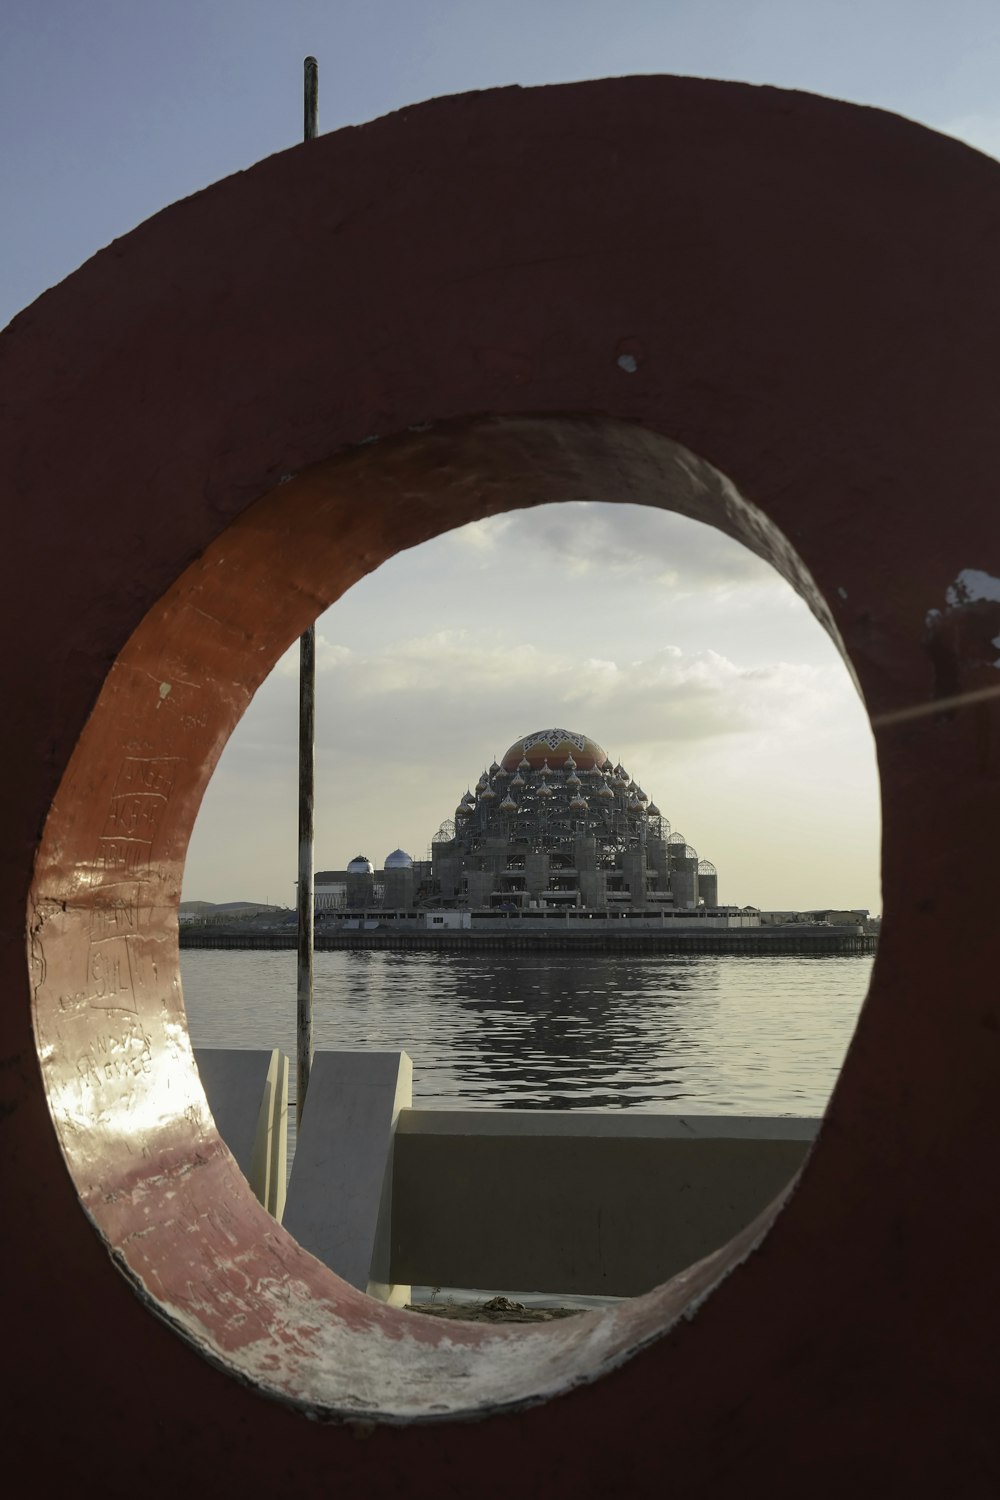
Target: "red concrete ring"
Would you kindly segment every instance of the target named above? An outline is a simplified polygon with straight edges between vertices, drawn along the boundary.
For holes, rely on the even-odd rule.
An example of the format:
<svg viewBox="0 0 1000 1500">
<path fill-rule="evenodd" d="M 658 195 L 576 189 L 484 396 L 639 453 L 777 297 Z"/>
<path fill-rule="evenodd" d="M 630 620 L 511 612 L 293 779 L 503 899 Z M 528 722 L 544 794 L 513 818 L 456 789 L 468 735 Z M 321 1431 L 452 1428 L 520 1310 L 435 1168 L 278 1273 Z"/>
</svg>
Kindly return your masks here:
<svg viewBox="0 0 1000 1500">
<path fill-rule="evenodd" d="M 8 494 L 6 569 L 9 816 L 0 884 L 4 921 L 3 1096 L 9 1232 L 7 1329 L 21 1375 L 7 1414 L 25 1435 L 61 1431 L 52 1477 L 76 1478 L 97 1434 L 113 1462 L 100 1487 L 168 1489 L 224 1456 L 230 1488 L 281 1491 L 337 1476 L 347 1492 L 428 1494 L 521 1492 L 713 1493 L 781 1466 L 783 1487 L 817 1495 L 866 1478 L 870 1492 L 988 1490 L 998 1464 L 988 1445 L 1000 1227 L 990 1188 L 1000 1042 L 985 899 L 993 856 L 1000 553 L 987 497 L 996 471 L 999 168 L 959 145 L 891 117 L 815 98 L 690 80 L 645 78 L 445 99 L 298 148 L 168 210 L 101 254 L 13 323 L 3 339 L 1 456 Z M 327 601 L 396 550 L 488 511 L 581 494 L 670 505 L 713 520 L 772 558 L 838 631 L 877 729 L 883 788 L 885 925 L 871 992 L 817 1149 L 763 1244 L 755 1231 L 673 1284 L 620 1310 L 523 1334 L 443 1329 L 360 1299 L 307 1257 L 257 1209 L 216 1136 L 191 1070 L 179 992 L 174 911 L 186 842 L 207 775 L 250 694 L 277 656 Z M 398 1422 L 425 1419 L 356 1445 L 373 1414 Z M 53 1368 L 74 1384 L 52 1418 Z M 300 1422 L 296 1407 L 363 1426 Z M 474 1424 L 445 1417 L 507 1408 Z M 19 935 L 27 901 L 30 973 Z"/>
</svg>

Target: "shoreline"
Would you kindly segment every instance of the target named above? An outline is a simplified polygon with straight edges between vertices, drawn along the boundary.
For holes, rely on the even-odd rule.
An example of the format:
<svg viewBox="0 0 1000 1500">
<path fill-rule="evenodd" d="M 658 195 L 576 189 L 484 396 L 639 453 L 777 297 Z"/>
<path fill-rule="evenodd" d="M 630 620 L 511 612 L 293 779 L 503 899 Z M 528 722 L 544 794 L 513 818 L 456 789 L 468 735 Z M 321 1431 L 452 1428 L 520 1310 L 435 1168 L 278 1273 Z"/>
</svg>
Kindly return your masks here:
<svg viewBox="0 0 1000 1500">
<path fill-rule="evenodd" d="M 878 942 L 877 934 L 791 924 L 782 928 L 668 932 L 594 933 L 557 932 L 501 933 L 468 931 L 426 932 L 375 930 L 315 934 L 314 951 L 360 950 L 434 952 L 571 952 L 630 954 L 656 953 L 773 956 L 784 954 L 852 954 L 875 953 Z M 194 928 L 182 926 L 179 933 L 180 950 L 223 950 L 296 951 L 296 931 L 243 931 L 233 928 Z"/>
</svg>

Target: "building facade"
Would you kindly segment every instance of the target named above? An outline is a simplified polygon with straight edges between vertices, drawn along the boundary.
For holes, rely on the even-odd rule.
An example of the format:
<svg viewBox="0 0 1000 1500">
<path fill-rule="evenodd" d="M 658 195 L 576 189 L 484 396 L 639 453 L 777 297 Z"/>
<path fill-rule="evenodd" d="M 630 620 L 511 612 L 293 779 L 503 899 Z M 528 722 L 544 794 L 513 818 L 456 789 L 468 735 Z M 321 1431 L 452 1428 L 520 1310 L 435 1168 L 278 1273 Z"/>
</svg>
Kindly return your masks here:
<svg viewBox="0 0 1000 1500">
<path fill-rule="evenodd" d="M 380 872 L 364 854 L 356 855 L 344 870 L 319 870 L 314 877 L 314 904 L 317 915 L 340 911 L 384 909 L 397 910 L 414 910 L 426 904 L 431 893 L 431 869 L 428 861 L 414 861 L 410 855 L 401 849 L 396 849 L 386 859 Z"/>
<path fill-rule="evenodd" d="M 444 824 L 432 844 L 432 899 L 448 905 L 514 910 L 580 908 L 598 911 L 668 909 L 682 910 L 719 904 L 716 867 L 702 860 L 621 764 L 613 765 L 604 749 L 589 736 L 562 729 L 538 731 L 514 742 L 500 762 L 494 762 L 457 804 L 454 821 Z"/>
</svg>

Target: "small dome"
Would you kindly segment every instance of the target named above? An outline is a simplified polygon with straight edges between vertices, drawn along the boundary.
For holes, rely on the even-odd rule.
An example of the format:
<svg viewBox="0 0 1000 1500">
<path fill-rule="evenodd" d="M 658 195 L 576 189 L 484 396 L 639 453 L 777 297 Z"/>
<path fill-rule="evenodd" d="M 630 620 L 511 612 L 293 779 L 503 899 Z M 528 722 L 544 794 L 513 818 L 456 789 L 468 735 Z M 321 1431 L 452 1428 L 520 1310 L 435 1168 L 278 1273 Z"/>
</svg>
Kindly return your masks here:
<svg viewBox="0 0 1000 1500">
<path fill-rule="evenodd" d="M 519 770 L 512 779 L 510 785 L 513 787 L 523 788 L 525 785 L 525 781 Z"/>
<path fill-rule="evenodd" d="M 605 783 L 596 795 L 605 800 L 614 798 L 614 791 L 608 783 Z"/>
<path fill-rule="evenodd" d="M 492 788 L 487 785 L 480 793 L 480 802 L 489 802 L 495 799 L 497 794 Z"/>
<path fill-rule="evenodd" d="M 489 767 L 489 775 L 494 776 L 501 770 L 500 766 L 495 759 Z"/>
<path fill-rule="evenodd" d="M 588 812 L 588 805 L 586 801 L 579 793 L 570 800 L 569 807 L 576 811 Z"/>
<path fill-rule="evenodd" d="M 552 772 L 549 767 L 547 758 L 544 762 L 538 773 L 541 776 L 547 778 L 551 776 Z"/>
<path fill-rule="evenodd" d="M 500 804 L 501 811 L 508 812 L 516 811 L 517 805 L 513 798 L 508 794 Z"/>
<path fill-rule="evenodd" d="M 661 815 L 660 810 L 655 803 L 650 803 L 647 809 L 647 812 L 650 817 L 660 817 Z"/>
<path fill-rule="evenodd" d="M 582 785 L 581 779 L 576 775 L 575 770 L 566 778 L 566 782 L 569 787 L 578 788 Z"/>
<path fill-rule="evenodd" d="M 384 869 L 388 870 L 395 869 L 405 869 L 412 868 L 413 862 L 412 857 L 402 849 L 398 848 L 386 857 L 384 864 Z"/>
<path fill-rule="evenodd" d="M 551 797 L 553 793 L 552 789 L 547 784 L 543 783 L 537 790 L 537 796 L 547 798 Z"/>
<path fill-rule="evenodd" d="M 365 855 L 357 855 L 348 863 L 347 870 L 347 874 L 374 874 L 374 868 L 372 863 Z"/>
</svg>

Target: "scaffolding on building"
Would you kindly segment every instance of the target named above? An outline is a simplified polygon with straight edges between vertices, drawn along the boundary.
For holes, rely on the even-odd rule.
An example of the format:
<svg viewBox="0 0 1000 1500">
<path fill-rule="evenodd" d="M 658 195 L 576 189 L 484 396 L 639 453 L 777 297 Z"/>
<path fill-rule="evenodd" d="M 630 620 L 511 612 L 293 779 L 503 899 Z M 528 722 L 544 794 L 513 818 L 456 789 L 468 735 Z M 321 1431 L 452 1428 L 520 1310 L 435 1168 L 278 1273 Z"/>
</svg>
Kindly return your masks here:
<svg viewBox="0 0 1000 1500">
<path fill-rule="evenodd" d="M 453 822 L 442 824 L 431 845 L 435 886 L 442 896 L 473 907 L 576 904 L 604 909 L 625 901 L 633 907 L 670 904 L 698 905 L 698 856 L 620 762 L 614 766 L 595 741 L 557 729 L 541 732 L 513 745 L 500 763 L 494 761 L 459 799 Z"/>
</svg>

